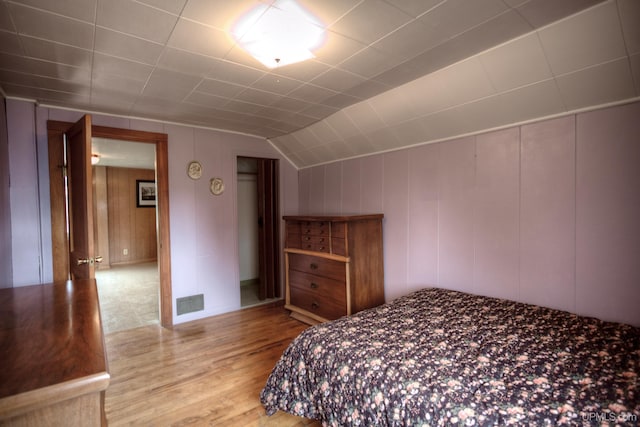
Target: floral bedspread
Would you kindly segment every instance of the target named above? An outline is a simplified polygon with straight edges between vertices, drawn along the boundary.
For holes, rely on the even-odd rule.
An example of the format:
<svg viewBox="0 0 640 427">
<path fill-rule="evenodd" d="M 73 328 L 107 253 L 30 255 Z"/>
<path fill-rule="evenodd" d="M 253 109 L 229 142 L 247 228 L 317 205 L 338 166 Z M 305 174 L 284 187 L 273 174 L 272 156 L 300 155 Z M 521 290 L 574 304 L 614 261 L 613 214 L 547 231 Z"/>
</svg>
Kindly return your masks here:
<svg viewBox="0 0 640 427">
<path fill-rule="evenodd" d="M 303 417 L 321 420 L 324 426 L 508 425 L 640 425 L 640 328 L 578 316 L 565 312 L 504 300 L 477 296 L 449 290 L 431 288 L 421 290 L 374 309 L 308 328 L 290 344 L 273 370 L 261 395 L 262 403 L 270 415 L 280 410 Z"/>
</svg>

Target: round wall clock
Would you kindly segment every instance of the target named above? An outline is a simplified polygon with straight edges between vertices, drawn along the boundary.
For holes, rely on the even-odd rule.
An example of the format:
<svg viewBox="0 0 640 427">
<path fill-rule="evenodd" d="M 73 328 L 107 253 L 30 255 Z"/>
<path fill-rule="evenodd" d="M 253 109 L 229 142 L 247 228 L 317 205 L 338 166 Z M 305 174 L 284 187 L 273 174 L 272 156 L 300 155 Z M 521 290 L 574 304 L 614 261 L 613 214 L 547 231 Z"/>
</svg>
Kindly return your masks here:
<svg viewBox="0 0 640 427">
<path fill-rule="evenodd" d="M 202 175 L 202 168 L 201 164 L 197 161 L 193 160 L 195 161 L 191 161 L 188 165 L 187 171 L 188 175 L 190 178 L 195 180 L 199 179 Z"/>
<path fill-rule="evenodd" d="M 211 193 L 215 195 L 219 195 L 223 193 L 224 191 L 224 184 L 222 178 L 212 178 L 210 181 L 210 189 Z"/>
</svg>

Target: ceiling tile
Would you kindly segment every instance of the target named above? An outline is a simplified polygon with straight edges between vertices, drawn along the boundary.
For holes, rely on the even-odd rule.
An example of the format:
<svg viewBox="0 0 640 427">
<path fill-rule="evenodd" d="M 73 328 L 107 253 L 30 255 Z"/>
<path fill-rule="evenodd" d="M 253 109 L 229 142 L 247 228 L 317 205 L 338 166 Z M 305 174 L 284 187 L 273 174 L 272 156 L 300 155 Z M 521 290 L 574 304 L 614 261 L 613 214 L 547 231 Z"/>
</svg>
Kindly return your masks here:
<svg viewBox="0 0 640 427">
<path fill-rule="evenodd" d="M 154 68 L 150 65 L 100 53 L 95 51 L 93 58 L 93 72 L 99 74 L 107 74 L 123 76 L 129 79 L 146 82 Z"/>
<path fill-rule="evenodd" d="M 46 12 L 41 10 L 12 3 L 8 3 L 9 8 L 11 15 L 19 33 L 62 43 L 83 48 L 90 49 L 93 47 L 93 40 L 94 26 L 88 23 L 65 17 L 61 15 Z"/>
<path fill-rule="evenodd" d="M 90 67 L 81 68 L 62 64 L 57 64 L 53 62 L 0 53 L 0 68 L 7 70 L 11 70 L 22 73 L 53 78 L 63 80 L 71 80 L 90 84 Z"/>
<path fill-rule="evenodd" d="M 231 100 L 225 97 L 219 96 L 198 91 L 193 91 L 185 100 L 184 102 L 214 108 L 221 108 Z"/>
<path fill-rule="evenodd" d="M 565 0 L 561 1 L 553 0 L 530 0 L 520 5 L 513 4 L 521 15 L 535 28 L 540 28 L 555 21 L 578 12 L 605 0 Z"/>
<path fill-rule="evenodd" d="M 382 128 L 375 131 L 367 131 L 365 135 L 374 148 L 375 151 L 382 151 L 387 150 L 391 147 L 398 147 L 401 143 L 395 133 L 389 128 Z"/>
<path fill-rule="evenodd" d="M 638 24 L 640 21 L 640 2 L 636 0 L 618 0 L 617 4 L 619 10 L 619 14 L 622 24 L 622 29 L 627 49 L 630 55 L 640 53 L 640 25 Z"/>
<path fill-rule="evenodd" d="M 360 99 L 367 99 L 377 95 L 391 89 L 389 86 L 383 84 L 373 80 L 367 80 L 362 83 L 352 87 L 344 91 L 344 94 Z"/>
<path fill-rule="evenodd" d="M 322 120 L 313 124 L 308 129 L 314 134 L 317 139 L 326 143 L 330 143 L 335 141 L 339 141 L 340 137 L 332 127 L 328 125 L 326 120 Z"/>
<path fill-rule="evenodd" d="M 429 26 L 418 20 L 416 20 L 400 28 L 374 43 L 372 46 L 377 49 L 390 60 L 394 62 L 400 63 L 412 58 L 425 51 L 438 45 L 441 41 L 434 37 L 434 31 Z"/>
<path fill-rule="evenodd" d="M 312 84 L 330 89 L 339 92 L 344 92 L 352 87 L 363 83 L 365 79 L 352 73 L 335 68 L 317 77 L 311 81 Z"/>
<path fill-rule="evenodd" d="M 213 79 L 209 79 L 205 79 L 198 85 L 197 90 L 208 94 L 221 96 L 223 97 L 232 98 L 245 89 L 245 86 L 238 85 Z"/>
<path fill-rule="evenodd" d="M 151 65 L 155 65 L 163 49 L 162 45 L 158 44 L 99 27 L 96 27 L 96 33 L 95 50 L 102 53 Z"/>
<path fill-rule="evenodd" d="M 223 60 L 218 60 L 208 77 L 222 81 L 226 81 L 242 85 L 249 86 L 261 78 L 266 74 L 264 71 Z"/>
<path fill-rule="evenodd" d="M 311 13 L 326 26 L 330 26 L 361 2 L 361 0 L 324 0 L 321 2 L 314 0 L 298 0 L 298 3 Z"/>
<path fill-rule="evenodd" d="M 0 30 L 4 31 L 15 32 L 16 28 L 11 20 L 10 13 L 7 4 L 4 2 L 0 2 Z"/>
<path fill-rule="evenodd" d="M 559 75 L 625 56 L 626 52 L 615 2 L 608 2 L 575 15 L 560 23 L 554 24 L 539 30 L 540 39 L 554 75 Z"/>
<path fill-rule="evenodd" d="M 330 65 L 335 66 L 366 47 L 366 44 L 352 39 L 332 31 L 328 31 L 325 43 L 314 52 L 316 56 L 317 61 Z"/>
<path fill-rule="evenodd" d="M 233 25 L 241 16 L 249 11 L 259 3 L 255 0 L 236 0 L 232 1 L 226 0 L 188 0 L 181 15 L 185 18 L 212 26 L 223 31 L 230 31 Z"/>
<path fill-rule="evenodd" d="M 386 125 L 380 118 L 369 102 L 362 102 L 355 105 L 345 108 L 344 112 L 362 133 L 382 128 Z"/>
<path fill-rule="evenodd" d="M 341 109 L 348 106 L 360 101 L 360 99 L 346 94 L 340 93 L 335 93 L 335 94 L 324 100 L 322 102 L 324 105 Z"/>
<path fill-rule="evenodd" d="M 165 43 L 168 39 L 179 17 L 131 0 L 109 0 L 98 2 L 97 21 L 98 25 L 117 31 L 136 36 L 141 38 L 159 43 Z"/>
<path fill-rule="evenodd" d="M 277 75 L 278 74 L 269 73 L 264 75 L 253 83 L 250 87 L 257 89 L 279 94 L 284 95 L 290 92 L 301 85 L 301 81 Z"/>
<path fill-rule="evenodd" d="M 345 110 L 341 110 L 325 119 L 326 124 L 332 128 L 335 132 L 341 139 L 345 139 L 353 136 L 360 133 L 360 131 L 358 128 L 344 111 Z"/>
<path fill-rule="evenodd" d="M 443 1 L 441 0 L 384 0 L 385 2 L 390 4 L 400 9 L 414 18 L 419 16 L 430 10 Z"/>
<path fill-rule="evenodd" d="M 151 75 L 143 92 L 144 96 L 149 96 L 161 99 L 182 100 L 188 96 L 201 81 L 199 77 L 192 76 L 168 70 L 159 69 L 155 69 Z"/>
<path fill-rule="evenodd" d="M 556 78 L 558 86 L 566 107 L 570 110 L 627 99 L 637 95 L 628 59 L 625 58 L 585 69 Z"/>
<path fill-rule="evenodd" d="M 372 43 L 381 38 L 412 19 L 411 16 L 392 6 L 380 0 L 368 0 L 360 3 L 353 9 L 330 27 L 331 31 L 338 33 L 367 45 Z"/>
<path fill-rule="evenodd" d="M 551 78 L 551 73 L 537 35 L 533 33 L 497 47 L 481 54 L 479 58 L 496 90 L 500 92 Z"/>
<path fill-rule="evenodd" d="M 179 15 L 183 9 L 187 0 L 136 0 L 142 3 L 163 10 L 176 15 Z"/>
<path fill-rule="evenodd" d="M 470 2 L 466 0 L 450 0 L 441 3 L 418 19 L 434 31 L 433 35 L 438 37 L 432 41 L 437 44 L 441 43 L 478 25 L 498 15 L 506 10 L 507 6 L 500 0 L 478 0 Z"/>
<path fill-rule="evenodd" d="M 309 103 L 298 99 L 287 97 L 283 97 L 271 104 L 271 106 L 280 109 L 287 111 L 294 112 L 298 112 L 302 113 L 306 109 L 314 104 Z"/>
<path fill-rule="evenodd" d="M 92 81 L 92 96 L 96 90 L 100 92 L 112 92 L 114 97 L 119 96 L 125 98 L 129 97 L 131 104 L 141 94 L 145 85 L 145 81 L 136 80 L 120 75 L 108 74 L 98 72 L 94 74 Z M 104 94 L 102 96 L 104 99 Z"/>
<path fill-rule="evenodd" d="M 403 95 L 410 92 L 407 88 L 402 88 L 380 94 L 372 98 L 367 101 L 380 118 L 388 125 L 394 125 L 403 121 L 417 117 L 415 110 Z M 417 95 L 420 98 L 429 96 L 427 94 L 422 93 Z"/>
<path fill-rule="evenodd" d="M 62 1 L 40 0 L 19 0 L 19 3 L 47 11 L 62 15 L 65 15 L 73 18 L 91 23 L 95 23 L 96 5 L 98 0 L 66 0 Z"/>
<path fill-rule="evenodd" d="M 636 96 L 640 96 L 640 54 L 637 54 L 630 57 L 630 64 L 632 71 L 633 76 L 636 90 Z"/>
<path fill-rule="evenodd" d="M 283 67 L 279 67 L 271 70 L 272 74 L 280 75 L 302 81 L 308 81 L 312 79 L 331 68 L 332 67 L 316 60 L 310 60 L 302 62 L 288 65 Z"/>
<path fill-rule="evenodd" d="M 242 101 L 267 106 L 265 105 L 270 105 L 275 102 L 282 98 L 282 95 L 277 94 L 270 92 L 260 90 L 251 88 L 247 88 L 236 96 L 235 95 L 235 99 Z"/>
<path fill-rule="evenodd" d="M 168 42 L 168 46 L 200 54 L 218 58 L 222 58 L 233 47 L 233 43 L 225 32 L 196 22 L 180 18 L 171 35 Z"/>
<path fill-rule="evenodd" d="M 326 117 L 334 113 L 340 109 L 338 108 L 325 105 L 321 104 L 310 104 L 310 106 L 300 111 L 301 113 L 306 115 L 317 119 L 321 119 Z"/>
<path fill-rule="evenodd" d="M 337 93 L 325 88 L 310 84 L 303 84 L 288 94 L 289 96 L 310 102 L 315 103 L 321 103 L 326 100 L 335 95 Z"/>
<path fill-rule="evenodd" d="M 458 116 L 461 120 L 460 130 L 461 134 L 480 131 L 533 119 L 539 117 L 546 117 L 566 111 L 554 80 L 547 81 L 524 87 L 480 100 L 455 107 Z"/>
<path fill-rule="evenodd" d="M 92 51 L 64 44 L 56 43 L 41 39 L 25 36 L 21 36 L 21 42 L 25 51 L 28 56 L 53 62 L 87 68 L 91 67 L 92 55 Z"/>
<path fill-rule="evenodd" d="M 179 72 L 190 75 L 203 77 L 208 75 L 217 62 L 217 61 L 209 57 L 173 48 L 165 48 L 160 57 L 157 63 L 158 67 Z"/>
<path fill-rule="evenodd" d="M 24 51 L 21 45 L 19 37 L 17 34 L 7 32 L 3 31 L 0 31 L 0 52 L 4 52 L 6 53 L 20 55 L 24 54 Z"/>
<path fill-rule="evenodd" d="M 388 55 L 377 49 L 372 47 L 368 47 L 361 50 L 341 63 L 338 68 L 348 71 L 367 78 L 371 78 L 380 74 L 388 70 L 396 65 L 392 58 Z"/>
</svg>

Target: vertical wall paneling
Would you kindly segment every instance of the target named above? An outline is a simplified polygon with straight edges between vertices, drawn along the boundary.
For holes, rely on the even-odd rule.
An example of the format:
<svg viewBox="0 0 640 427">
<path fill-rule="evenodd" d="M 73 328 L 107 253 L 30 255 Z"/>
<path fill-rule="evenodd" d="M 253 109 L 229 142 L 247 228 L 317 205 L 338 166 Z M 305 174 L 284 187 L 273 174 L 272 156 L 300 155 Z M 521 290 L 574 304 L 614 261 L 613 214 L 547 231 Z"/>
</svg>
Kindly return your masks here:
<svg viewBox="0 0 640 427">
<path fill-rule="evenodd" d="M 96 269 L 105 269 L 110 267 L 111 263 L 110 259 L 109 230 L 108 192 L 107 172 L 107 168 L 103 166 L 93 166 L 94 206 L 94 246 L 95 244 L 94 255 L 102 257 L 102 262 L 96 266 Z"/>
<path fill-rule="evenodd" d="M 364 213 L 379 213 L 384 212 L 383 199 L 383 185 L 385 174 L 384 155 L 375 155 L 361 159 L 361 212 Z M 383 220 L 383 229 L 386 222 L 387 220 Z"/>
<path fill-rule="evenodd" d="M 519 220 L 520 152 L 519 127 L 478 135 L 476 141 L 475 211 L 474 236 L 475 254 L 474 277 L 474 290 L 482 289 L 483 295 L 498 296 L 514 299 L 518 299 L 519 267 Z"/>
<path fill-rule="evenodd" d="M 442 287 L 465 291 L 473 291 L 474 265 L 474 226 L 475 156 L 475 137 L 468 137 L 440 144 L 438 168 L 439 174 L 439 193 L 440 199 L 438 216 L 439 220 L 439 273 L 438 282 Z"/>
<path fill-rule="evenodd" d="M 383 211 L 385 218 L 383 229 L 383 240 L 385 268 L 385 297 L 391 299 L 406 293 L 407 273 L 407 257 L 408 219 L 407 210 L 409 194 L 408 179 L 408 172 L 409 158 L 408 151 L 404 150 L 384 154 Z"/>
<path fill-rule="evenodd" d="M 523 126 L 521 130 L 521 174 L 520 259 L 520 299 L 539 305 L 571 311 L 575 311 L 575 122 L 574 115 L 561 118 Z"/>
<path fill-rule="evenodd" d="M 342 186 L 341 213 L 346 214 L 354 214 L 361 213 L 361 159 L 359 158 L 345 161 L 342 170 Z"/>
<path fill-rule="evenodd" d="M 527 302 L 640 326 L 640 263 L 640 185 L 640 102 L 557 118 L 483 134 L 361 158 L 361 212 L 384 212 L 385 289 L 388 300 L 415 288 L 433 285 Z M 305 174 L 315 177 L 316 169 L 326 170 L 326 165 L 305 170 Z M 316 197 L 300 188 L 300 200 Z M 342 162 L 343 170 L 350 169 L 353 159 Z"/>
<path fill-rule="evenodd" d="M 7 131 L 10 179 L 11 242 L 13 286 L 20 286 L 41 283 L 41 246 L 39 207 L 38 178 L 35 125 L 35 104 L 9 99 L 6 101 L 7 115 Z"/>
<path fill-rule="evenodd" d="M 10 203 L 9 149 L 8 145 L 6 112 L 5 101 L 5 97 L 0 97 L 0 288 L 11 287 L 13 283 L 12 264 L 11 214 Z"/>
<path fill-rule="evenodd" d="M 577 273 L 576 308 L 578 312 L 640 325 L 640 136 L 640 103 L 595 111 L 578 115 L 576 130 L 577 135 L 576 208 L 576 269 Z"/>
<path fill-rule="evenodd" d="M 322 166 L 310 169 L 309 193 L 309 197 L 308 199 L 310 212 L 325 212 L 325 197 L 335 197 L 336 194 L 326 193 L 326 183 L 325 178 L 326 170 L 326 166 Z"/>
<path fill-rule="evenodd" d="M 432 144 L 414 148 L 409 150 L 409 174 L 408 221 L 407 282 L 410 290 L 422 288 L 427 284 L 437 284 L 438 276 L 438 192 L 438 155 L 440 144 Z"/>
<path fill-rule="evenodd" d="M 157 245 L 156 212 L 155 208 L 137 207 L 136 202 L 136 180 L 155 180 L 155 170 L 108 167 L 106 171 L 109 248 L 109 258 L 110 264 L 129 264 L 157 260 Z"/>
<path fill-rule="evenodd" d="M 325 204 L 324 211 L 330 214 L 338 214 L 342 212 L 342 183 L 344 182 L 343 177 L 343 163 L 332 163 L 325 166 Z M 327 196 L 329 194 L 332 196 Z"/>
</svg>

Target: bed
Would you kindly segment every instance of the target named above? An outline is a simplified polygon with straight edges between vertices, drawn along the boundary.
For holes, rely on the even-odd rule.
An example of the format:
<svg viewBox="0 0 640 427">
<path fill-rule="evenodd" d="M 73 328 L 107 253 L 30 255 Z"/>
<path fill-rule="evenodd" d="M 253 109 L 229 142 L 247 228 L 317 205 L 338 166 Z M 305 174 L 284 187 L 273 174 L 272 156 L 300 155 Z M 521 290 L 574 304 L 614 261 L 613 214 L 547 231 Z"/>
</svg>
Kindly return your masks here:
<svg viewBox="0 0 640 427">
<path fill-rule="evenodd" d="M 291 343 L 273 369 L 261 394 L 261 402 L 270 416 L 278 410 L 323 422 L 323 426 L 380 425 L 384 426 L 457 425 L 544 425 L 639 424 L 640 417 L 640 328 L 608 322 L 532 305 L 437 288 L 420 290 L 379 307 L 308 328 Z"/>
</svg>

